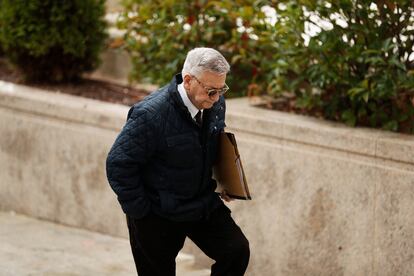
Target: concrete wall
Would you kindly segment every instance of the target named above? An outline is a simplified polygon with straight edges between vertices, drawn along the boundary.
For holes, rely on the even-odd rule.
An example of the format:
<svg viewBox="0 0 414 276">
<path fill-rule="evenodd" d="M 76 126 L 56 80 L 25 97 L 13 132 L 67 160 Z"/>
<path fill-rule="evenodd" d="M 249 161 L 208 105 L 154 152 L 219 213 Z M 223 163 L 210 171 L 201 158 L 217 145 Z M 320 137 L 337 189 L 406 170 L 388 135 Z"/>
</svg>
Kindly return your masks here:
<svg viewBox="0 0 414 276">
<path fill-rule="evenodd" d="M 414 275 L 414 137 L 366 129 L 354 129 L 310 118 L 250 107 L 245 99 L 227 100 L 227 129 L 235 132 L 254 201 L 230 203 L 235 218 L 250 240 L 252 255 L 248 275 Z M 106 155 L 124 121 L 129 108 L 66 95 L 52 94 L 0 82 L 0 210 L 9 210 L 53 221 L 125 237 L 126 229 L 123 216 L 114 195 L 106 182 L 104 163 Z M 192 250 L 190 245 L 185 250 Z"/>
<path fill-rule="evenodd" d="M 69 225 L 81 227 L 118 236 L 126 236 L 127 232 L 124 226 L 124 220 L 115 197 L 106 181 L 105 164 L 106 155 L 116 136 L 124 122 L 128 107 L 117 105 L 61 94 L 51 93 L 6 83 L 0 82 L 0 210 L 13 210 L 20 213 Z"/>
<path fill-rule="evenodd" d="M 379 131 L 349 128 L 333 123 L 322 122 L 316 119 L 248 107 L 245 99 L 229 101 L 227 123 L 236 134 L 254 199 L 252 202 L 237 202 L 234 207 L 234 214 L 251 240 L 252 252 L 251 270 L 256 275 L 414 275 L 414 177 L 414 136 L 402 135 Z"/>
</svg>

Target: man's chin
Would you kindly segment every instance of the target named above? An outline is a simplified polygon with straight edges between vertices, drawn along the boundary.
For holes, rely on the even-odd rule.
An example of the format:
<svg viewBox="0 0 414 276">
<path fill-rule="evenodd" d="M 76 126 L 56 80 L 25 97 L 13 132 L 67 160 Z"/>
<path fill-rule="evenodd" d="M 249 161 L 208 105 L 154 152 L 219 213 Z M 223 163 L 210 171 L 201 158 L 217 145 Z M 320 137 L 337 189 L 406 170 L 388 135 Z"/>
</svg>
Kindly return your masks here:
<svg viewBox="0 0 414 276">
<path fill-rule="evenodd" d="M 205 103 L 204 105 L 204 109 L 208 109 L 212 107 L 214 103 Z"/>
</svg>

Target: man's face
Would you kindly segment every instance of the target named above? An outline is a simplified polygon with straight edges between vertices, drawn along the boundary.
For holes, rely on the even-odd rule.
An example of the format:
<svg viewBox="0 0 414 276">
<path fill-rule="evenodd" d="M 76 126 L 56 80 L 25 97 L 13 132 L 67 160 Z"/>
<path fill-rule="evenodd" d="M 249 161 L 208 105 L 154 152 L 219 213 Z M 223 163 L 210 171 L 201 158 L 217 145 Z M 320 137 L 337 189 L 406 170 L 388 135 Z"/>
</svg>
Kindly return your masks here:
<svg viewBox="0 0 414 276">
<path fill-rule="evenodd" d="M 197 77 L 189 75 L 184 75 L 184 87 L 186 90 L 189 98 L 192 103 L 199 109 L 208 109 L 212 107 L 214 103 L 218 101 L 220 94 L 215 92 L 215 95 L 208 96 L 208 89 L 220 89 L 225 87 L 226 74 L 219 74 L 206 71 Z"/>
</svg>

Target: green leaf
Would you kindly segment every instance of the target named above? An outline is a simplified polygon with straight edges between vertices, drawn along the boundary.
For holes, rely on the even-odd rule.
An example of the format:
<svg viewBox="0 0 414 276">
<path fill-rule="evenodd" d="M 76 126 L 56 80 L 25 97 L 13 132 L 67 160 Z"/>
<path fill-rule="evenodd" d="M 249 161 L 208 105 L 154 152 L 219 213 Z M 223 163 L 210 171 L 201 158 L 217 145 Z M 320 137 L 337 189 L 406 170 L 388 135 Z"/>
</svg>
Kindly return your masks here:
<svg viewBox="0 0 414 276">
<path fill-rule="evenodd" d="M 348 110 L 343 111 L 341 115 L 341 119 L 348 125 L 353 126 L 355 126 L 356 122 L 356 116 L 354 114 L 353 110 L 348 109 Z"/>
<path fill-rule="evenodd" d="M 383 124 L 382 128 L 386 130 L 395 131 L 399 130 L 398 129 L 398 122 L 396 120 L 392 120 L 390 121 L 389 121 L 384 124 Z"/>
<path fill-rule="evenodd" d="M 389 63 L 404 71 L 406 71 L 406 69 L 405 64 L 404 64 L 400 61 L 394 57 L 391 59 L 390 59 Z"/>
<path fill-rule="evenodd" d="M 367 90 L 366 92 L 362 94 L 362 97 L 366 103 L 369 101 L 369 93 Z"/>
<path fill-rule="evenodd" d="M 394 46 L 392 43 L 392 39 L 391 38 L 387 38 L 387 40 L 386 38 L 382 44 L 382 50 L 383 52 L 387 52 L 391 50 Z"/>
</svg>

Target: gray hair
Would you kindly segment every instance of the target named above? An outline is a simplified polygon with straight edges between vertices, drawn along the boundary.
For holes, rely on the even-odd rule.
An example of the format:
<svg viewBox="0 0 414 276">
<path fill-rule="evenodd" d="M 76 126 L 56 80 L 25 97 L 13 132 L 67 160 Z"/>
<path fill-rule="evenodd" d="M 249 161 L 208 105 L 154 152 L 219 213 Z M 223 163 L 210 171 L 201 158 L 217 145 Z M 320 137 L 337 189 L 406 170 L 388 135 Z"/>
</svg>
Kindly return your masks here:
<svg viewBox="0 0 414 276">
<path fill-rule="evenodd" d="M 200 47 L 202 48 L 195 48 L 189 51 L 183 66 L 182 73 L 183 77 L 188 74 L 193 75 L 197 77 L 202 73 L 206 71 L 219 74 L 219 75 L 226 74 L 230 71 L 230 66 L 224 57 L 221 53 L 214 49 L 210 48 Z"/>
</svg>

